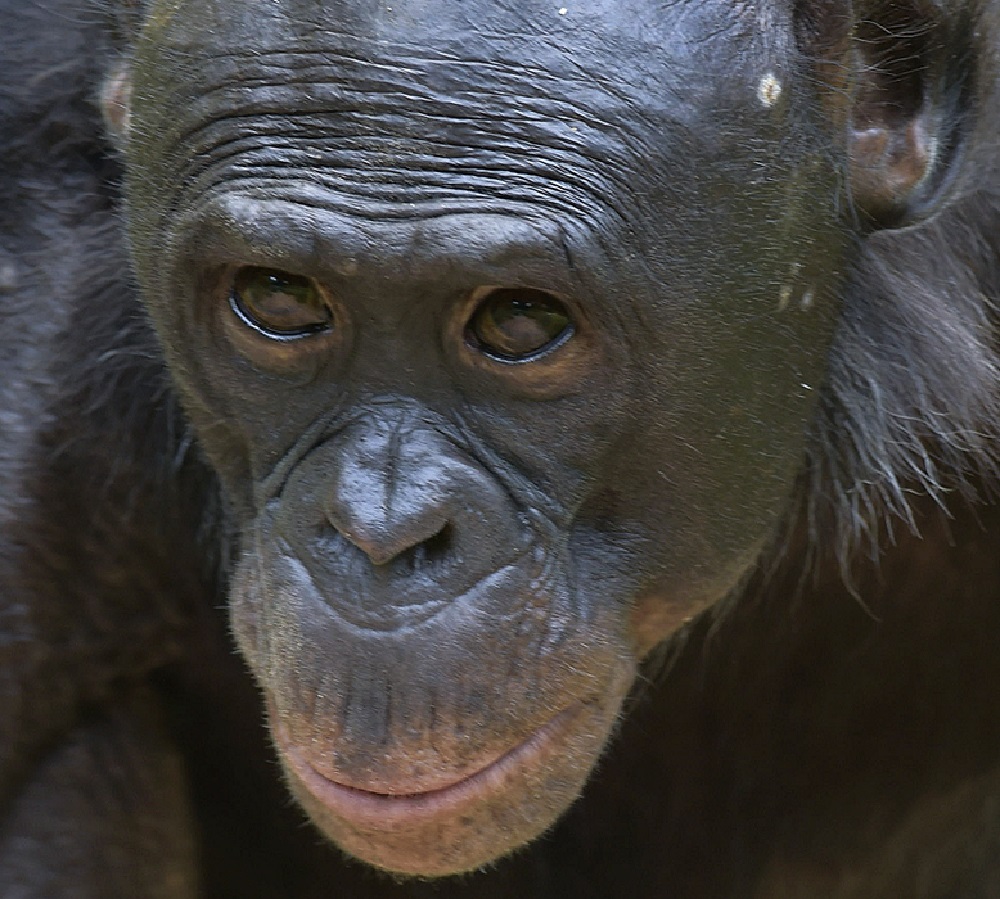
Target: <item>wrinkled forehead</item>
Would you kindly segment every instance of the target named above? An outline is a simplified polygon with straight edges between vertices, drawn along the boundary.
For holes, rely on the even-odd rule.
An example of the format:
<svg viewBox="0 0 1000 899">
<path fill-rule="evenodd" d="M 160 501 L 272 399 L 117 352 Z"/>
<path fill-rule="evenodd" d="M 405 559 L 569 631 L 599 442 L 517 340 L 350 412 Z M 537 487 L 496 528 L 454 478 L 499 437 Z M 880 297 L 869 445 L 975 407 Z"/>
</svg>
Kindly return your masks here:
<svg viewBox="0 0 1000 899">
<path fill-rule="evenodd" d="M 787 21 L 779 21 L 776 0 L 331 0 L 156 0 L 136 51 L 128 187 L 134 230 L 152 233 L 167 227 L 175 211 L 196 209 L 220 193 L 244 190 L 297 204 L 382 220 L 473 210 L 538 219 L 609 244 L 623 230 L 659 244 L 662 220 L 670 216 L 679 235 L 714 234 L 708 215 L 729 222 L 736 217 L 748 233 L 778 215 L 763 206 L 795 211 L 790 195 L 828 187 L 798 172 L 817 153 L 820 135 L 808 126 L 812 105 L 794 100 L 808 80 L 791 77 L 799 63 Z"/>
<path fill-rule="evenodd" d="M 749 75 L 783 53 L 765 19 L 773 17 L 753 4 L 723 0 L 159 0 L 151 6 L 144 43 L 158 54 L 178 54 L 173 74 L 197 78 L 198 61 L 237 59 L 247 75 L 274 63 L 275 54 L 287 54 L 292 68 L 325 61 L 330 81 L 350 80 L 352 71 L 382 64 L 407 70 L 415 81 L 458 79 L 470 85 L 499 86 L 511 72 L 545 81 L 548 94 L 574 93 L 582 83 L 609 96 L 625 96 L 630 105 L 646 106 L 658 95 L 666 104 L 696 103 L 701 88 L 745 70 Z M 766 52 L 757 39 L 769 34 Z"/>
</svg>

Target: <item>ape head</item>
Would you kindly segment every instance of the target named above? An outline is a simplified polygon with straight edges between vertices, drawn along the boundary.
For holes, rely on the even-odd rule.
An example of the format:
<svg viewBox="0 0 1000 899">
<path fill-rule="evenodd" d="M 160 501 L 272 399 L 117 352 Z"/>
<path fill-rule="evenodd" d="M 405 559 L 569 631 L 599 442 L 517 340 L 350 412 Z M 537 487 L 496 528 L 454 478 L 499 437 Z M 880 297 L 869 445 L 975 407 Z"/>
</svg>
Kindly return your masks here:
<svg viewBox="0 0 1000 899">
<path fill-rule="evenodd" d="M 127 78 L 113 84 L 128 159 L 127 212 L 140 286 L 195 432 L 229 499 L 238 546 L 229 595 L 233 629 L 264 694 L 272 733 L 294 794 L 320 829 L 347 851 L 393 873 L 438 876 L 477 868 L 542 834 L 578 795 L 606 745 L 643 659 L 695 614 L 737 590 L 792 509 L 848 272 L 866 229 L 909 224 L 935 207 L 959 155 L 964 84 L 950 43 L 965 25 L 931 4 L 861 4 L 835 0 L 655 3 L 650 0 L 588 0 L 563 9 L 535 1 L 418 2 L 161 0 L 152 4 Z"/>
</svg>

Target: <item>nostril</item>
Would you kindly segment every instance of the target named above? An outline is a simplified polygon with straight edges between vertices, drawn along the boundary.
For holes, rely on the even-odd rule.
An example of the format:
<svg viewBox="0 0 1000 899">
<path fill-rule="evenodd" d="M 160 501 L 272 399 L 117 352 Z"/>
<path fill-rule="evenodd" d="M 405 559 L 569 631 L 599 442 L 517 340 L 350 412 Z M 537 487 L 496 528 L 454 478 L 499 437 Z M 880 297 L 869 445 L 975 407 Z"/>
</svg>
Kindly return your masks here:
<svg viewBox="0 0 1000 899">
<path fill-rule="evenodd" d="M 395 557 L 392 562 L 392 573 L 402 576 L 412 575 L 441 565 L 453 549 L 453 529 L 450 523 L 446 522 L 439 530 L 428 538 L 404 551 Z"/>
<path fill-rule="evenodd" d="M 359 551 L 378 571 L 397 576 L 404 576 L 440 565 L 453 550 L 454 541 L 452 525 L 448 521 L 434 520 L 396 522 L 395 526 L 366 528 L 354 523 L 336 522 L 328 518 L 317 534 L 317 539 L 326 547 L 325 551 L 347 557 Z"/>
</svg>

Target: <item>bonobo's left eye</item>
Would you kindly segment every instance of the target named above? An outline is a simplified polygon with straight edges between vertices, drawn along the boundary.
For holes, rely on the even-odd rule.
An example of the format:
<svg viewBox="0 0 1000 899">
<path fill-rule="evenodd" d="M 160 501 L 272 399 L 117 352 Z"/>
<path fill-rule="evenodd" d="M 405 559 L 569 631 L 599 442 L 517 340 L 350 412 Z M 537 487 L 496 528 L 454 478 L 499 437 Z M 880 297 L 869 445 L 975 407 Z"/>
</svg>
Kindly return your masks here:
<svg viewBox="0 0 1000 899">
<path fill-rule="evenodd" d="M 485 295 L 473 312 L 466 329 L 466 336 L 472 346 L 500 361 L 513 362 L 529 361 L 562 345 L 574 335 L 574 325 L 566 306 L 553 295 L 541 290 L 526 288 L 495 288 Z"/>
<path fill-rule="evenodd" d="M 236 271 L 230 293 L 230 306 L 242 323 L 273 340 L 293 340 L 328 331 L 333 327 L 333 315 L 320 290 L 312 280 L 306 277 L 270 268 L 247 266 Z"/>
</svg>

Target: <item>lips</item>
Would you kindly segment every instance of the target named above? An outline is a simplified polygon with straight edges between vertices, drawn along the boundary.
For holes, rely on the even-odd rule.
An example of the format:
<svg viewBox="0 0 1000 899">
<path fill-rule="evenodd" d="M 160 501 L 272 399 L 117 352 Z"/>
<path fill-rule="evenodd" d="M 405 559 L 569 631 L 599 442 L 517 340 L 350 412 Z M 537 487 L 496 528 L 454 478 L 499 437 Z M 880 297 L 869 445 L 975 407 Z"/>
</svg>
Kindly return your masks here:
<svg viewBox="0 0 1000 899">
<path fill-rule="evenodd" d="M 400 826 L 429 824 L 463 814 L 468 809 L 507 793 L 510 780 L 522 778 L 533 769 L 541 769 L 562 743 L 562 739 L 583 710 L 583 703 L 577 703 L 558 714 L 520 743 L 473 773 L 432 789 L 421 789 L 420 785 L 404 781 L 374 790 L 336 780 L 319 772 L 296 746 L 288 741 L 283 728 L 275 726 L 275 733 L 290 771 L 308 792 L 330 814 L 361 829 L 394 829 Z"/>
</svg>

